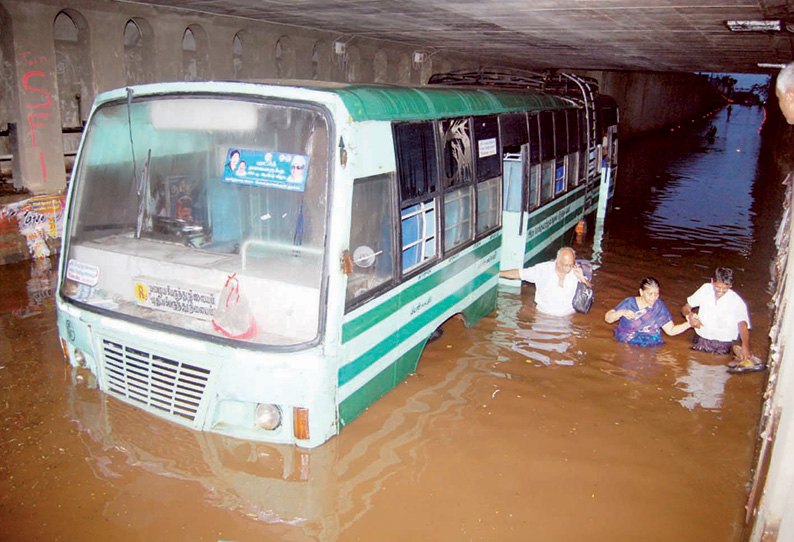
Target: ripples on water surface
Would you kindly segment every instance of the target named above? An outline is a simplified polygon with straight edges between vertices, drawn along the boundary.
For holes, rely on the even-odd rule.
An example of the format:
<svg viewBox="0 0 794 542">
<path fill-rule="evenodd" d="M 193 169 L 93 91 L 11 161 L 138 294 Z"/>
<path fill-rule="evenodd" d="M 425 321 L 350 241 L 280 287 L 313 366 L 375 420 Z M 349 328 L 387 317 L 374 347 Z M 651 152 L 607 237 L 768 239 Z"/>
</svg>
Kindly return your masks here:
<svg viewBox="0 0 794 542">
<path fill-rule="evenodd" d="M 720 264 L 735 267 L 737 289 L 750 304 L 755 352 L 765 358 L 769 292 L 769 262 L 780 205 L 779 181 L 766 176 L 758 161 L 761 110 L 734 106 L 730 126 L 723 112 L 684 130 L 621 144 L 619 188 L 602 232 L 592 222 L 576 244 L 579 254 L 596 260 L 596 302 L 591 313 L 560 320 L 535 313 L 532 287 L 500 290 L 497 310 L 469 330 L 453 319 L 441 339 L 428 346 L 417 371 L 330 441 L 315 451 L 243 442 L 175 427 L 72 382 L 89 380 L 64 368 L 57 340 L 51 298 L 36 292 L 52 284 L 53 271 L 16 265 L 0 272 L 5 294 L 0 347 L 0 424 L 0 537 L 4 540 L 434 540 L 675 541 L 739 540 L 764 374 L 732 376 L 725 372 L 726 359 L 689 351 L 689 332 L 653 349 L 615 343 L 602 314 L 635 291 L 642 276 L 653 275 L 661 281 L 663 298 L 678 322 L 682 303 Z M 710 145 L 702 137 L 711 122 L 718 127 L 717 139 Z M 760 197 L 774 213 L 758 213 Z"/>
</svg>

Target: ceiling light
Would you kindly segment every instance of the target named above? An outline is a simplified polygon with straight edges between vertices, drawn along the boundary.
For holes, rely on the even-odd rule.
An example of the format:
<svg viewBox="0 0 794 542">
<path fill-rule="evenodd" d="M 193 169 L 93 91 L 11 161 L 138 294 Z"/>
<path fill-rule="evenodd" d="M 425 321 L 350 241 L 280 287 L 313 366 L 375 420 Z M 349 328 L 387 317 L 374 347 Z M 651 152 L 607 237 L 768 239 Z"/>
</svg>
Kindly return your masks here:
<svg viewBox="0 0 794 542">
<path fill-rule="evenodd" d="M 735 32 L 758 31 L 781 31 L 781 20 L 729 20 L 725 23 L 731 31 Z"/>
</svg>

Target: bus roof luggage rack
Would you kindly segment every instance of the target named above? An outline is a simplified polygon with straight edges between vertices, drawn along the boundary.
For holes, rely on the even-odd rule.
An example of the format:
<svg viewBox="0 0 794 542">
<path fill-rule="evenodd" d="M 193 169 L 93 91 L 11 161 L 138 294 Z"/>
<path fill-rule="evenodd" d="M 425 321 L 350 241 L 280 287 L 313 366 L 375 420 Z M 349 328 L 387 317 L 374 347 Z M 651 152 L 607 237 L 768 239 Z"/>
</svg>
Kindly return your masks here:
<svg viewBox="0 0 794 542">
<path fill-rule="evenodd" d="M 506 88 L 534 89 L 542 92 L 576 99 L 582 97 L 582 89 L 574 80 L 587 87 L 590 92 L 594 94 L 598 93 L 598 81 L 591 77 L 587 77 L 550 70 L 539 72 L 512 69 L 480 68 L 476 70 L 457 70 L 449 72 L 432 74 L 427 84 L 471 86 L 492 86 Z"/>
</svg>

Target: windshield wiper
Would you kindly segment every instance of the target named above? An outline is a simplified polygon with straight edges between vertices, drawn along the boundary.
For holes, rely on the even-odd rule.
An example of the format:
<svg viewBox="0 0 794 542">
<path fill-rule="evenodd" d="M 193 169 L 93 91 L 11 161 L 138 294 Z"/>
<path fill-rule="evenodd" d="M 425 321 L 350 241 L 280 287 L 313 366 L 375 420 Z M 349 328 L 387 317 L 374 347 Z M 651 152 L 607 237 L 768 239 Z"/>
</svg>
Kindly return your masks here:
<svg viewBox="0 0 794 542">
<path fill-rule="evenodd" d="M 150 176 L 149 172 L 151 157 L 151 148 L 149 148 L 147 155 L 147 159 L 144 165 L 139 179 L 137 184 L 138 210 L 137 217 L 136 238 L 140 238 L 145 222 L 148 217 L 148 200 Z"/>
</svg>

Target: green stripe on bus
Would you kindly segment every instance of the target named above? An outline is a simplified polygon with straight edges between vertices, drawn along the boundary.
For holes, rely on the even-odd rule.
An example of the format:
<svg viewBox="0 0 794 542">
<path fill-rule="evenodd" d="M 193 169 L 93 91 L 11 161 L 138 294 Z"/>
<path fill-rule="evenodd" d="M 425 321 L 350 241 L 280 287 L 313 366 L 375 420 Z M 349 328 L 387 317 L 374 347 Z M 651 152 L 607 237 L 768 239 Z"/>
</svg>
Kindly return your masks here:
<svg viewBox="0 0 794 542">
<path fill-rule="evenodd" d="M 580 216 L 582 211 L 583 203 L 582 201 L 582 205 L 577 204 L 570 209 L 563 217 L 552 224 L 545 230 L 528 239 L 527 240 L 527 250 L 532 245 L 544 240 L 550 236 L 554 232 L 565 226 L 569 221 Z M 532 229 L 533 225 L 531 223 L 528 229 Z"/>
<path fill-rule="evenodd" d="M 463 255 L 457 260 L 440 271 L 435 272 L 409 287 L 404 291 L 385 300 L 379 305 L 359 316 L 343 324 L 342 333 L 342 344 L 350 341 L 406 304 L 441 284 L 482 258 L 486 255 L 499 249 L 501 245 L 501 231 L 489 241 L 473 251 Z"/>
<path fill-rule="evenodd" d="M 359 357 L 339 369 L 339 386 L 344 385 L 368 367 L 384 356 L 428 323 L 437 318 L 465 297 L 493 278 L 498 272 L 498 262 L 444 299 L 432 305 L 425 311 L 417 315 L 390 335 Z"/>
<path fill-rule="evenodd" d="M 580 187 L 565 196 L 564 198 L 560 198 L 547 208 L 544 208 L 531 213 L 529 220 L 539 222 L 560 210 L 561 208 L 571 204 L 575 200 L 584 196 L 578 192 L 582 192 L 582 187 Z"/>
<path fill-rule="evenodd" d="M 564 233 L 574 228 L 576 224 L 566 225 L 573 219 L 579 217 L 581 207 L 577 205 L 577 208 L 573 210 L 564 217 L 539 234 L 527 239 L 525 247 L 525 254 L 529 255 L 532 248 L 551 237 L 555 237 L 559 235 L 564 235 Z"/>
<path fill-rule="evenodd" d="M 339 404 L 339 421 L 341 426 L 346 425 L 359 415 L 376 400 L 393 388 L 415 370 L 416 365 L 425 345 L 426 341 L 422 341 L 411 349 L 346 399 Z"/>
</svg>

